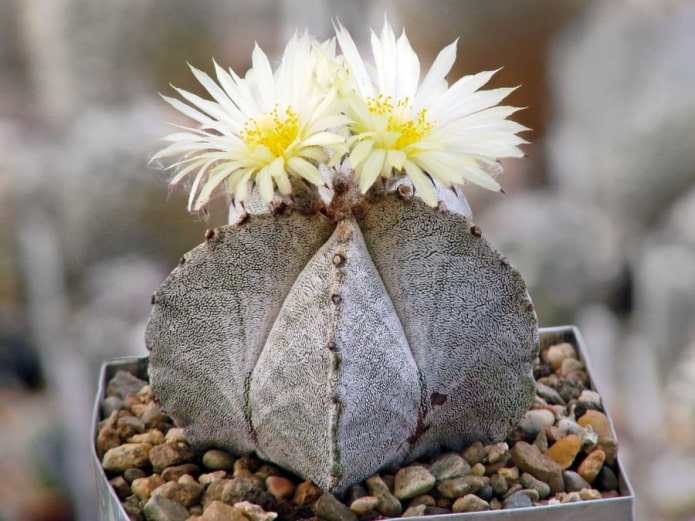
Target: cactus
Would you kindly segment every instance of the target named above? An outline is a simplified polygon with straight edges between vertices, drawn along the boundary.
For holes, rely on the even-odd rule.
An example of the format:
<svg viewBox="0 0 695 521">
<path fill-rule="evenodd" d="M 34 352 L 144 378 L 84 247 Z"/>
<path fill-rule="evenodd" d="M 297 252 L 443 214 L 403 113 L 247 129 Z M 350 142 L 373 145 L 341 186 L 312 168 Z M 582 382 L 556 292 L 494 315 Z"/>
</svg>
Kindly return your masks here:
<svg viewBox="0 0 695 521">
<path fill-rule="evenodd" d="M 191 191 L 193 207 L 206 203 L 211 188 L 225 180 L 234 222 L 206 232 L 205 242 L 186 254 L 156 293 L 145 336 L 150 353 L 149 375 L 155 395 L 183 431 L 194 448 L 221 447 L 238 454 L 254 452 L 336 494 L 385 467 L 445 449 L 461 449 L 467 442 L 503 440 L 530 404 L 534 394 L 532 367 L 538 348 L 537 319 L 521 275 L 497 252 L 467 215 L 467 205 L 454 188 L 465 174 L 476 179 L 483 170 L 436 160 L 408 144 L 390 142 L 405 158 L 378 152 L 385 145 L 373 131 L 359 139 L 360 129 L 349 125 L 360 116 L 352 101 L 335 103 L 332 124 L 345 124 L 356 140 L 329 129 L 319 129 L 320 139 L 302 134 L 302 112 L 288 109 L 284 120 L 274 108 L 272 133 L 258 117 L 239 134 L 243 140 L 271 149 L 267 137 L 284 138 L 295 128 L 294 144 L 276 152 L 287 167 L 282 171 L 238 159 L 232 168 L 220 158 L 210 135 L 208 157 L 193 156 L 200 168 Z M 436 124 L 425 121 L 422 110 L 411 121 L 392 123 L 404 105 L 379 96 L 370 108 L 377 117 L 390 110 L 389 129 L 422 141 L 437 132 Z M 341 28 L 336 29 L 351 74 L 361 76 L 349 35 Z M 233 87 L 252 80 L 217 72 L 231 100 L 240 95 Z M 200 141 L 201 132 L 183 138 L 178 133 L 163 157 Z M 226 99 L 209 77 L 195 73 L 222 107 Z M 216 110 L 190 95 L 188 101 L 210 114 Z M 328 49 L 325 45 L 304 49 L 305 56 Z M 381 42 L 391 41 L 390 27 L 385 24 Z M 256 50 L 253 67 L 266 67 Z M 295 38 L 287 47 L 301 48 L 305 41 Z M 296 160 L 303 153 L 314 171 Z M 430 164 L 429 177 L 417 169 Z M 284 58 L 277 76 L 286 74 Z M 307 152 L 318 141 L 322 149 Z M 189 108 L 188 115 L 205 119 Z M 213 162 L 218 170 L 204 171 Z M 492 177 L 484 183 L 495 188 Z"/>
</svg>

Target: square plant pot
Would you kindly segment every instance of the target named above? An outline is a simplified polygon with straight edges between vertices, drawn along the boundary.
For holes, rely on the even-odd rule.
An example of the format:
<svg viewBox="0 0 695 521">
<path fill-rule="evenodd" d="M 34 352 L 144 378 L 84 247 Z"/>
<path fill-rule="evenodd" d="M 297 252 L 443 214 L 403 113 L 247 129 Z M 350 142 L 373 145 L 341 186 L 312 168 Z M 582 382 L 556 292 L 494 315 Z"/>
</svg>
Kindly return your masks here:
<svg viewBox="0 0 695 521">
<path fill-rule="evenodd" d="M 608 498 L 505 510 L 420 516 L 430 521 L 490 521 L 494 520 L 507 521 L 566 521 L 582 519 L 590 519 L 594 521 L 632 521 L 634 494 L 622 464 L 618 455 L 615 466 L 617 476 L 619 496 Z M 94 410 L 92 430 L 93 438 L 96 442 L 99 423 L 102 419 L 101 414 L 101 404 L 105 397 L 108 383 L 120 370 L 147 381 L 148 357 L 118 359 L 104 363 L 101 370 Z M 94 442 L 92 451 L 97 477 L 99 521 L 129 521 L 130 519 L 110 482 L 103 468 Z M 568 343 L 574 346 L 580 359 L 584 363 L 590 382 L 590 389 L 600 393 L 600 384 L 595 380 L 587 354 L 587 349 L 577 328 L 572 325 L 540 329 L 541 352 L 550 346 L 562 343 Z M 612 433 L 615 439 L 615 432 L 609 413 L 604 406 L 603 411 L 607 415 Z"/>
</svg>

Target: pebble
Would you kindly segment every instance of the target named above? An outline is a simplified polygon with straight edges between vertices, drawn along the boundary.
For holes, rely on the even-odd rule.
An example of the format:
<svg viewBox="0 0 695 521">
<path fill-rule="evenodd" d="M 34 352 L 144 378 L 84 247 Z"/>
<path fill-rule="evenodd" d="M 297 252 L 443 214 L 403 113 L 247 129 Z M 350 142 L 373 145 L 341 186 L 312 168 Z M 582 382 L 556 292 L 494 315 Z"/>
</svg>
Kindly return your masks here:
<svg viewBox="0 0 695 521">
<path fill-rule="evenodd" d="M 562 396 L 559 391 L 548 385 L 544 384 L 540 382 L 536 382 L 536 393 L 540 396 L 550 404 L 554 404 L 565 405 L 566 401 Z"/>
<path fill-rule="evenodd" d="M 489 482 L 485 482 L 475 493 L 476 496 L 486 501 L 490 501 L 494 496 L 494 492 Z"/>
<path fill-rule="evenodd" d="M 163 496 L 178 502 L 186 507 L 190 507 L 199 503 L 201 497 L 203 492 L 203 486 L 197 483 L 181 483 L 169 481 L 159 487 L 152 492 L 153 495 L 161 494 Z"/>
<path fill-rule="evenodd" d="M 488 502 L 473 494 L 468 494 L 459 498 L 452 504 L 452 511 L 456 513 L 475 512 L 491 510 Z"/>
<path fill-rule="evenodd" d="M 576 349 L 569 343 L 563 343 L 551 346 L 543 353 L 544 360 L 548 362 L 552 369 L 556 371 L 560 369 L 563 361 L 568 358 L 577 359 Z"/>
<path fill-rule="evenodd" d="M 185 463 L 187 464 L 178 465 L 165 468 L 161 473 L 161 474 L 165 481 L 178 481 L 182 476 L 187 475 L 198 475 L 200 471 L 199 467 L 193 463 Z M 202 481 L 199 483 L 204 484 Z"/>
<path fill-rule="evenodd" d="M 439 507 L 435 506 L 431 507 L 427 506 L 424 513 L 426 516 L 443 515 L 450 514 L 451 510 L 447 508 Z"/>
<path fill-rule="evenodd" d="M 164 434 L 160 430 L 156 429 L 152 429 L 147 431 L 140 434 L 136 434 L 125 440 L 130 443 L 148 443 L 152 445 L 160 444 L 164 442 Z"/>
<path fill-rule="evenodd" d="M 405 518 L 410 517 L 419 517 L 424 515 L 427 508 L 427 505 L 414 505 L 408 507 L 402 515 L 401 517 Z"/>
<path fill-rule="evenodd" d="M 523 473 L 520 478 L 520 483 L 524 488 L 528 489 L 532 489 L 538 492 L 539 499 L 546 499 L 550 494 L 550 486 L 546 483 L 536 478 L 529 473 Z"/>
<path fill-rule="evenodd" d="M 548 442 L 547 435 L 545 431 L 541 431 L 536 437 L 533 442 L 533 445 L 537 447 L 542 454 L 548 449 Z"/>
<path fill-rule="evenodd" d="M 141 388 L 148 384 L 147 382 L 138 378 L 129 372 L 123 371 L 118 371 L 114 377 L 108 383 L 105 393 L 106 397 L 115 396 L 122 400 L 123 400 L 129 395 L 135 395 L 139 392 Z"/>
<path fill-rule="evenodd" d="M 263 510 L 260 506 L 248 501 L 243 501 L 234 503 L 234 508 L 238 510 L 250 521 L 272 521 L 278 517 L 277 512 L 267 511 Z"/>
<path fill-rule="evenodd" d="M 475 465 L 477 463 L 482 461 L 485 456 L 485 447 L 482 442 L 477 441 L 468 446 L 462 454 L 463 458 L 471 465 Z"/>
<path fill-rule="evenodd" d="M 181 504 L 162 496 L 154 495 L 144 504 L 143 511 L 148 521 L 186 521 L 189 516 L 188 510 Z"/>
<path fill-rule="evenodd" d="M 550 487 L 553 494 L 564 490 L 564 484 L 562 476 L 562 469 L 559 464 L 542 454 L 536 447 L 525 442 L 517 442 L 512 450 L 512 458 L 517 467 L 522 471 L 528 472 L 537 478 L 547 483 Z"/>
<path fill-rule="evenodd" d="M 494 464 L 500 461 L 505 455 L 509 449 L 508 443 L 504 442 L 499 442 L 487 447 L 486 455 L 482 461 L 487 464 Z"/>
<path fill-rule="evenodd" d="M 208 484 L 203 495 L 201 502 L 204 508 L 207 508 L 212 502 L 217 501 L 222 501 L 222 497 L 224 490 L 225 486 L 232 480 L 228 479 L 219 479 Z"/>
<path fill-rule="evenodd" d="M 183 430 L 177 427 L 174 427 L 169 429 L 166 433 L 165 438 L 165 442 L 168 443 L 186 442 L 186 439 L 183 433 Z"/>
<path fill-rule="evenodd" d="M 577 401 L 581 404 L 589 407 L 594 409 L 598 409 L 602 407 L 602 404 L 600 396 L 596 391 L 586 389 L 582 391 Z"/>
<path fill-rule="evenodd" d="M 503 509 L 513 509 L 524 508 L 533 506 L 533 502 L 531 498 L 523 492 L 519 491 L 508 498 L 503 502 Z"/>
<path fill-rule="evenodd" d="M 606 456 L 602 450 L 596 449 L 589 454 L 580 464 L 576 472 L 583 477 L 590 484 L 594 481 L 603 466 Z"/>
<path fill-rule="evenodd" d="M 149 402 L 143 412 L 141 419 L 148 428 L 152 428 L 162 423 L 166 423 L 169 421 L 169 417 L 163 412 L 161 408 L 158 404 L 154 402 Z"/>
<path fill-rule="evenodd" d="M 429 471 L 439 482 L 444 480 L 469 475 L 472 471 L 471 464 L 458 454 L 452 453 L 447 453 L 438 457 L 429 467 Z M 479 463 L 482 459 L 483 453 L 481 449 L 481 457 L 475 464 Z"/>
<path fill-rule="evenodd" d="M 146 427 L 144 423 L 141 419 L 134 416 L 124 416 L 119 418 L 116 424 L 116 429 L 122 438 L 126 439 L 136 434 L 143 433 Z"/>
<path fill-rule="evenodd" d="M 576 472 L 567 470 L 563 472 L 563 476 L 565 484 L 565 490 L 568 492 L 572 492 L 581 490 L 592 486 L 580 475 Z"/>
<path fill-rule="evenodd" d="M 527 411 L 524 415 L 525 418 L 534 425 L 540 427 L 541 429 L 545 427 L 549 427 L 555 424 L 556 419 L 554 414 L 550 410 L 544 409 L 534 409 Z"/>
<path fill-rule="evenodd" d="M 423 504 L 427 506 L 435 506 L 436 502 L 433 496 L 428 494 L 423 494 L 425 495 L 418 496 L 414 498 L 410 501 L 409 506 L 414 506 L 419 504 Z"/>
<path fill-rule="evenodd" d="M 115 422 L 116 414 L 114 411 L 113 418 L 107 419 L 100 429 L 97 437 L 96 444 L 97 453 L 103 458 L 103 455 L 110 450 L 119 447 L 122 443 L 120 435 L 115 428 Z"/>
<path fill-rule="evenodd" d="M 106 418 L 110 417 L 113 412 L 119 410 L 123 408 L 124 404 L 123 400 L 116 396 L 109 396 L 102 400 L 100 405 L 102 417 Z"/>
<path fill-rule="evenodd" d="M 562 438 L 549 447 L 545 454 L 545 455 L 556 462 L 564 469 L 568 469 L 573 463 L 577 455 L 580 451 L 583 445 L 583 442 L 581 438 L 575 434 L 569 434 Z"/>
<path fill-rule="evenodd" d="M 195 458 L 187 444 L 182 442 L 175 443 L 166 443 L 154 446 L 149 452 L 149 459 L 155 472 L 160 472 L 165 468 L 191 462 Z"/>
<path fill-rule="evenodd" d="M 235 507 L 216 500 L 210 503 L 204 510 L 200 521 L 248 521 L 242 512 Z"/>
<path fill-rule="evenodd" d="M 158 474 L 154 474 L 146 477 L 137 478 L 132 481 L 131 488 L 132 493 L 142 501 L 147 501 L 151 496 L 154 490 L 161 486 L 165 483 L 164 479 Z"/>
<path fill-rule="evenodd" d="M 506 479 L 498 473 L 491 475 L 490 478 L 489 483 L 495 495 L 501 497 L 505 495 L 509 489 L 509 487 Z"/>
<path fill-rule="evenodd" d="M 352 501 L 349 508 L 359 516 L 363 516 L 369 512 L 375 510 L 378 504 L 379 500 L 374 496 L 363 496 Z M 411 504 L 411 506 L 417 506 Z"/>
<path fill-rule="evenodd" d="M 562 363 L 560 369 L 560 376 L 566 376 L 576 371 L 583 370 L 584 368 L 584 363 L 576 359 L 570 358 L 566 358 Z"/>
<path fill-rule="evenodd" d="M 121 473 L 130 468 L 138 468 L 146 466 L 149 462 L 149 454 L 153 446 L 146 443 L 127 443 L 113 448 L 105 452 L 102 462 L 103 468 L 108 471 Z"/>
<path fill-rule="evenodd" d="M 312 482 L 307 480 L 297 485 L 293 499 L 295 503 L 307 505 L 313 504 L 324 493 Z"/>
<path fill-rule="evenodd" d="M 120 499 L 123 499 L 131 494 L 131 489 L 130 485 L 123 476 L 118 476 L 108 481 Z"/>
<path fill-rule="evenodd" d="M 130 485 L 136 478 L 146 477 L 146 473 L 142 469 L 138 468 L 130 468 L 124 471 L 123 476 Z"/>
<path fill-rule="evenodd" d="M 506 467 L 498 470 L 499 475 L 503 476 L 508 482 L 515 482 L 519 480 L 520 474 L 518 467 L 514 466 L 515 467 Z"/>
<path fill-rule="evenodd" d="M 225 483 L 221 498 L 226 503 L 231 504 L 249 499 L 254 501 L 262 497 L 264 493 L 260 480 L 249 477 L 235 477 Z"/>
<path fill-rule="evenodd" d="M 402 513 L 402 506 L 400 502 L 396 497 L 392 495 L 388 487 L 384 481 L 378 474 L 364 480 L 371 495 L 377 497 L 378 501 L 376 510 L 384 516 L 391 517 L 399 517 Z"/>
<path fill-rule="evenodd" d="M 602 497 L 601 493 L 595 489 L 587 488 L 579 491 L 580 498 L 583 500 L 592 500 L 601 499 Z"/>
<path fill-rule="evenodd" d="M 393 495 L 400 500 L 407 499 L 429 492 L 433 487 L 436 481 L 436 477 L 430 473 L 427 469 L 421 466 L 410 466 L 401 468 L 395 475 Z"/>
<path fill-rule="evenodd" d="M 582 501 L 581 495 L 577 492 L 570 492 L 560 495 L 557 496 L 561 498 L 560 499 L 561 503 L 569 503 L 578 502 Z"/>
<path fill-rule="evenodd" d="M 480 463 L 476 463 L 471 469 L 471 474 L 478 476 L 484 476 L 486 472 L 486 468 L 484 464 Z"/>
<path fill-rule="evenodd" d="M 357 521 L 358 517 L 354 511 L 347 507 L 341 502 L 335 498 L 332 494 L 324 493 L 316 502 L 313 509 L 316 515 L 329 521 Z"/>
<path fill-rule="evenodd" d="M 273 495 L 276 499 L 281 500 L 292 498 L 295 491 L 295 484 L 290 480 L 280 476 L 270 475 L 265 480 L 266 486 L 269 493 Z"/>
<path fill-rule="evenodd" d="M 263 464 L 258 469 L 254 474 L 256 476 L 265 481 L 269 476 L 280 476 L 281 474 L 279 469 L 273 465 Z"/>
<path fill-rule="evenodd" d="M 619 482 L 617 477 L 613 470 L 608 466 L 604 464 L 601 469 L 598 475 L 593 484 L 601 490 L 617 490 L 618 488 Z"/>
<path fill-rule="evenodd" d="M 587 410 L 584 415 L 577 420 L 578 424 L 583 427 L 590 425 L 599 436 L 599 441 L 606 439 L 612 439 L 613 436 L 609 421 L 605 414 L 599 411 L 593 410 Z"/>
<path fill-rule="evenodd" d="M 232 471 L 234 467 L 235 458 L 226 451 L 215 449 L 207 450 L 203 455 L 202 460 L 203 465 L 208 469 L 214 471 L 219 470 Z"/>
<path fill-rule="evenodd" d="M 254 458 L 250 456 L 243 456 L 235 460 L 233 467 L 233 473 L 234 477 L 247 477 L 252 474 L 257 470 L 260 465 L 259 461 Z"/>
<path fill-rule="evenodd" d="M 213 482 L 223 479 L 226 475 L 226 471 L 216 471 L 208 473 L 201 474 L 197 480 L 203 485 L 209 485 Z M 163 475 L 171 469 L 179 468 L 177 467 L 169 467 L 163 471 Z"/>
<path fill-rule="evenodd" d="M 483 486 L 486 481 L 484 477 L 471 475 L 461 477 L 443 481 L 437 486 L 437 490 L 446 498 L 454 499 L 469 494 L 474 493 Z"/>
</svg>

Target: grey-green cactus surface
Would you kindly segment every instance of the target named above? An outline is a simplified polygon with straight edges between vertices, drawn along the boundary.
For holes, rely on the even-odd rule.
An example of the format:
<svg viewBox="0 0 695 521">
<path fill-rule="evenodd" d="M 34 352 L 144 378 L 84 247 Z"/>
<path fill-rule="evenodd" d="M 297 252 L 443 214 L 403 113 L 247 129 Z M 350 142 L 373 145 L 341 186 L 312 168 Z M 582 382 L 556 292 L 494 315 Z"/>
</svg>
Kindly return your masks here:
<svg viewBox="0 0 695 521">
<path fill-rule="evenodd" d="M 383 194 L 376 199 L 330 216 L 289 209 L 278 215 L 253 215 L 241 224 L 217 228 L 207 234 L 205 242 L 183 256 L 179 264 L 153 296 L 153 310 L 145 333 L 150 355 L 150 379 L 156 397 L 176 421 L 194 447 L 221 447 L 240 454 L 253 452 L 337 494 L 384 467 L 443 449 L 459 449 L 473 440 L 502 440 L 529 406 L 535 389 L 531 370 L 538 346 L 537 319 L 521 276 L 481 234 L 477 226 L 461 214 L 428 207 L 420 199 Z"/>
</svg>

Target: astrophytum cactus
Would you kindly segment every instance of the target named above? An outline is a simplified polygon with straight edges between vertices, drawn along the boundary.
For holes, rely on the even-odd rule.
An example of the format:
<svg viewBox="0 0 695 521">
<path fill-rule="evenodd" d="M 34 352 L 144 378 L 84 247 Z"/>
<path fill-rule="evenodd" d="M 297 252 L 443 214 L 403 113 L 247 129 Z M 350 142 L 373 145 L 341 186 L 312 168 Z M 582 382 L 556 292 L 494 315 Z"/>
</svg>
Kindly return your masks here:
<svg viewBox="0 0 695 521">
<path fill-rule="evenodd" d="M 503 440 L 530 404 L 534 393 L 532 366 L 538 349 L 537 319 L 521 276 L 487 240 L 463 209 L 464 201 L 454 190 L 464 177 L 479 178 L 484 154 L 458 158 L 445 148 L 465 114 L 446 126 L 446 114 L 417 108 L 420 90 L 400 99 L 377 81 L 363 108 L 355 107 L 361 74 L 354 45 L 342 27 L 337 30 L 347 65 L 337 61 L 329 46 L 296 36 L 289 44 L 277 73 L 271 74 L 260 51 L 254 52 L 254 68 L 269 71 L 240 78 L 217 69 L 220 87 L 203 73 L 195 72 L 216 101 L 216 105 L 180 91 L 192 105 L 177 104 L 206 128 L 173 135 L 173 144 L 161 154 L 195 151 L 191 159 L 176 163 L 184 174 L 199 169 L 191 194 L 194 208 L 224 181 L 235 218 L 234 223 L 207 231 L 204 243 L 187 253 L 156 293 L 145 337 L 150 353 L 149 377 L 156 397 L 196 448 L 222 447 L 236 454 L 256 453 L 336 494 L 384 467 L 445 449 L 461 449 L 467 442 Z M 314 90 L 324 88 L 315 69 L 309 76 L 314 83 L 294 100 L 288 81 L 290 63 L 296 66 L 300 53 L 310 71 L 326 58 L 332 74 L 347 82 L 316 100 L 314 112 L 300 108 Z M 273 90 L 254 96 L 261 80 L 289 88 L 288 99 L 263 107 Z M 488 107 L 473 103 L 469 138 L 474 138 Z M 380 42 L 394 51 L 410 49 L 385 26 Z M 437 138 L 441 123 L 444 133 L 436 155 L 427 155 L 428 141 Z M 365 129 L 373 118 L 385 117 L 381 130 Z M 224 138 L 236 155 L 225 157 Z M 221 126 L 222 109 L 227 108 L 227 127 Z M 243 126 L 234 120 L 243 113 L 248 119 Z M 386 139 L 394 134 L 408 140 Z M 186 167 L 203 157 L 194 169 Z"/>
</svg>

